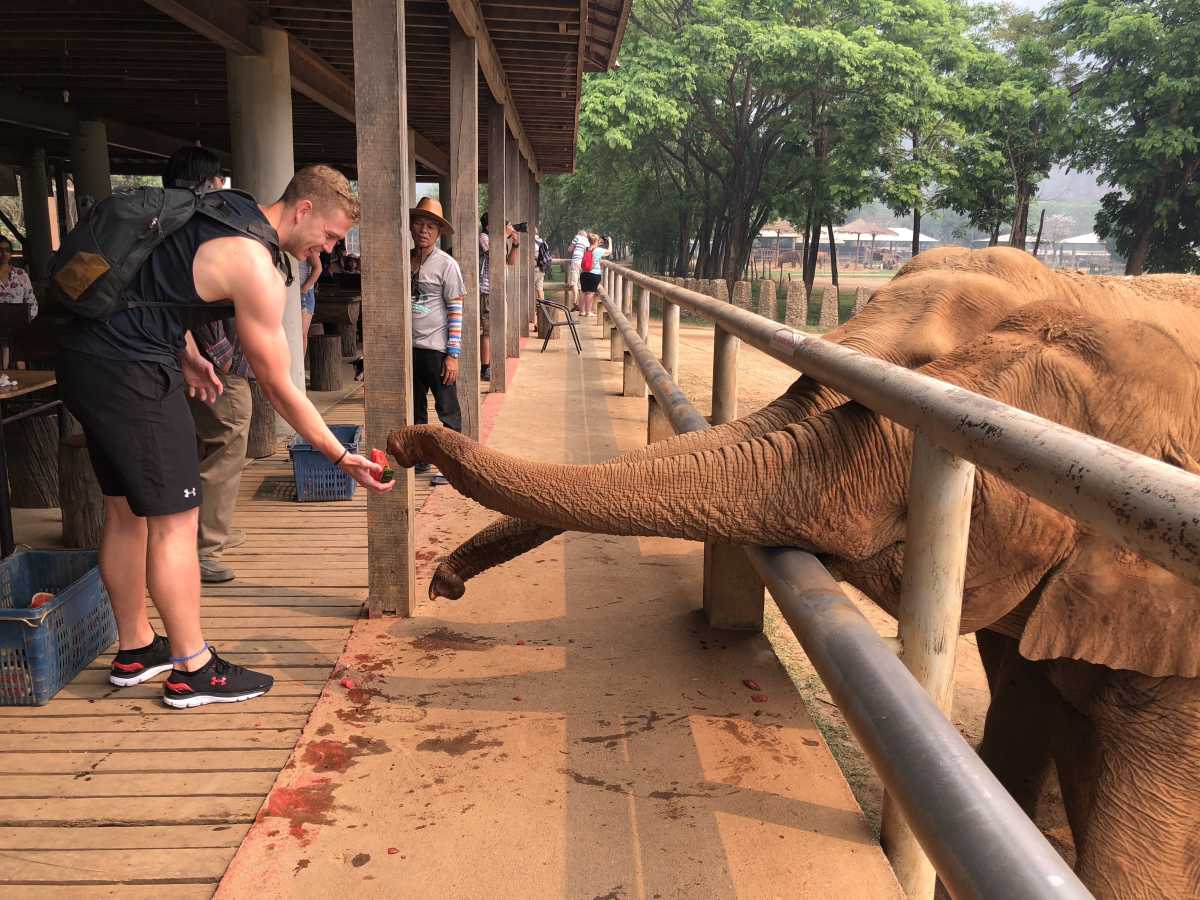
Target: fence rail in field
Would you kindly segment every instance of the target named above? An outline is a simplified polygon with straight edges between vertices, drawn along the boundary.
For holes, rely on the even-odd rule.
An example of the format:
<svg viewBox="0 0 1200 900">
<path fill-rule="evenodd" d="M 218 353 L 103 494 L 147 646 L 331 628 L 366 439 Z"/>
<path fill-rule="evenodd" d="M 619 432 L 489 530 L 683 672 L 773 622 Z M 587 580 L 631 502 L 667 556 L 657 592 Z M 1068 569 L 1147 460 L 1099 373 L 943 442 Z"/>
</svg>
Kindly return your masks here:
<svg viewBox="0 0 1200 900">
<path fill-rule="evenodd" d="M 603 309 L 612 326 L 612 358 L 625 361 L 624 395 L 642 396 L 649 387 L 649 439 L 711 427 L 674 383 L 679 307 L 714 321 L 713 423 L 735 416 L 738 338 L 915 431 L 909 517 L 898 639 L 904 662 L 863 617 L 816 558 L 795 548 L 741 548 L 776 602 L 886 786 L 883 838 L 899 881 L 909 897 L 932 897 L 936 871 L 954 897 L 1088 898 L 1088 891 L 946 718 L 953 689 L 953 653 L 958 632 L 974 466 L 983 465 L 1042 500 L 1196 581 L 1200 579 L 1198 552 L 1164 531 L 1200 521 L 1200 478 L 945 383 L 794 330 L 724 302 L 606 261 Z M 659 362 L 647 343 L 651 293 L 664 299 L 663 361 Z M 1105 504 L 1118 501 L 1163 525 L 1150 532 L 1128 525 Z M 634 285 L 641 287 L 634 327 Z"/>
</svg>

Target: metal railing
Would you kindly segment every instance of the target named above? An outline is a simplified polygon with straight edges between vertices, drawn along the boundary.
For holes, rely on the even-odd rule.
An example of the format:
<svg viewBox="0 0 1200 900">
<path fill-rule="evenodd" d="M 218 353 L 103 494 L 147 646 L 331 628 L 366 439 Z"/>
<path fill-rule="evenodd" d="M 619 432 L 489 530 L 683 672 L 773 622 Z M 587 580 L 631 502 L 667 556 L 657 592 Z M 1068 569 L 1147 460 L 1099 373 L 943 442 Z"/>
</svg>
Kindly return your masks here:
<svg viewBox="0 0 1200 900">
<path fill-rule="evenodd" d="M 677 434 L 709 427 L 646 344 L 650 292 L 664 299 L 664 359 L 677 360 L 679 306 L 714 321 L 714 409 L 736 391 L 737 337 L 915 431 L 899 636 L 904 660 L 879 636 L 815 557 L 793 548 L 743 548 L 886 786 L 883 837 L 897 877 L 909 897 L 931 897 L 937 873 L 954 897 L 1037 898 L 1089 897 L 1088 891 L 946 718 L 953 689 L 953 653 L 958 633 L 974 467 L 959 456 L 988 467 L 1052 505 L 1110 534 L 1124 532 L 1102 501 L 1119 495 L 1128 506 L 1130 484 L 1149 485 L 1165 469 L 1174 476 L 1179 471 L 953 386 L 802 333 L 701 294 L 606 261 L 604 309 L 628 354 L 627 367 L 634 362 L 653 395 L 648 415 L 664 417 Z M 1171 481 L 1187 489 L 1166 500 L 1158 493 L 1156 512 L 1177 522 L 1189 507 L 1200 517 L 1200 478 L 1185 476 Z M 1071 490 L 1061 491 L 1029 474 L 1038 466 L 1048 480 L 1065 465 Z M 638 329 L 628 321 L 633 284 L 644 288 L 638 302 Z M 1014 463 L 1009 454 L 1034 435 L 1040 443 Z M 1110 516 L 1107 530 L 1095 523 L 1100 507 Z M 1118 475 L 1117 488 L 1096 483 Z M 1135 548 L 1157 544 L 1143 535 Z M 1156 551 L 1175 559 L 1163 546 Z"/>
</svg>

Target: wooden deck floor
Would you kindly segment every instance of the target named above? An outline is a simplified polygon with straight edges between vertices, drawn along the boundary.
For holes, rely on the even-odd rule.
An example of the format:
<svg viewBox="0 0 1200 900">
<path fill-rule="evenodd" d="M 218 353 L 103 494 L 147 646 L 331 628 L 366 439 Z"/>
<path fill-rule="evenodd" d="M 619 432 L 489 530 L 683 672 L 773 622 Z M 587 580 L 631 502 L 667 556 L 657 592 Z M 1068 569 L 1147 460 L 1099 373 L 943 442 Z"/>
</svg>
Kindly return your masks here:
<svg viewBox="0 0 1200 900">
<path fill-rule="evenodd" d="M 275 675 L 276 685 L 268 696 L 252 702 L 173 711 L 160 704 L 161 678 L 135 688 L 115 689 L 106 680 L 112 653 L 101 656 L 43 709 L 0 707 L 0 898 L 170 898 L 176 900 L 210 897 L 289 755 L 362 609 L 366 594 L 366 498 L 361 488 L 349 503 L 295 504 L 290 462 L 285 451 L 246 467 L 235 525 L 248 531 L 247 543 L 225 555 L 239 576 L 229 586 L 204 586 L 203 620 L 207 639 L 234 661 Z M 330 423 L 362 423 L 364 410 L 361 387 L 326 413 Z M 430 493 L 429 477 L 418 478 L 417 508 Z"/>
</svg>

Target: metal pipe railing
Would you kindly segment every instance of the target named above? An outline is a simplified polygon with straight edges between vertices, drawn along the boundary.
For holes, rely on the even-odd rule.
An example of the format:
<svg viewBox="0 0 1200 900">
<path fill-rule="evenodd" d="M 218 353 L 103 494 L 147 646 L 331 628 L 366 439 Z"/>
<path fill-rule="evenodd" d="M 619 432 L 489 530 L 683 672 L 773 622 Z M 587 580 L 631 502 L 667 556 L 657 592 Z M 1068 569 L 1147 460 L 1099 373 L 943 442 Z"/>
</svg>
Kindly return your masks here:
<svg viewBox="0 0 1200 900">
<path fill-rule="evenodd" d="M 715 322 L 719 327 L 818 381 L 914 431 L 921 430 L 937 445 L 997 474 L 1021 490 L 1194 583 L 1200 585 L 1200 477 L 967 390 L 759 317 L 755 314 L 606 261 L 617 274 Z"/>
<path fill-rule="evenodd" d="M 815 557 L 798 549 L 745 547 L 746 552 L 903 816 L 949 891 L 955 898 L 1087 898 L 1091 895 L 888 646 Z M 683 394 L 615 303 L 606 297 L 602 301 L 658 402 L 667 410 L 677 433 L 711 428 Z"/>
</svg>

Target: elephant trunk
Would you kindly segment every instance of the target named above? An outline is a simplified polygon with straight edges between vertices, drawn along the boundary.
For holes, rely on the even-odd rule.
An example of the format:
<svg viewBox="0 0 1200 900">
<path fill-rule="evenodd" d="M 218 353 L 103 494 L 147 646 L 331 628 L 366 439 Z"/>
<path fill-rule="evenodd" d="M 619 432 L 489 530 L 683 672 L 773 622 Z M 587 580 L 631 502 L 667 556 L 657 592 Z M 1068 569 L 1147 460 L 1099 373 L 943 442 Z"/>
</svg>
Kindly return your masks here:
<svg viewBox="0 0 1200 900">
<path fill-rule="evenodd" d="M 798 545 L 821 552 L 860 554 L 873 533 L 846 514 L 859 497 L 873 504 L 895 499 L 895 492 L 879 492 L 879 469 L 887 466 L 880 423 L 871 413 L 850 405 L 763 436 L 724 447 L 619 465 L 582 466 L 525 462 L 477 444 L 440 426 L 414 426 L 391 433 L 387 447 L 400 465 L 434 462 L 459 492 L 492 509 L 553 529 L 613 534 L 720 540 L 737 544 Z M 903 478 L 896 486 L 903 495 Z"/>
</svg>

